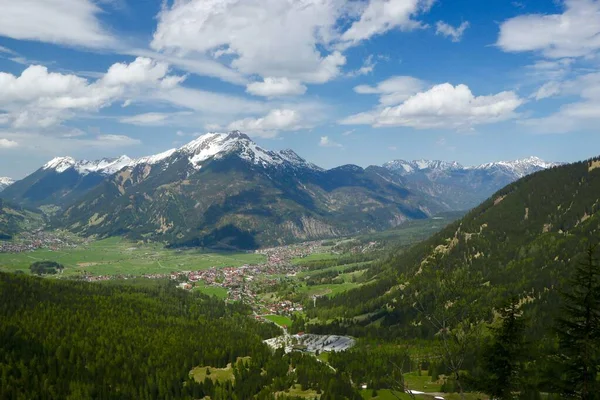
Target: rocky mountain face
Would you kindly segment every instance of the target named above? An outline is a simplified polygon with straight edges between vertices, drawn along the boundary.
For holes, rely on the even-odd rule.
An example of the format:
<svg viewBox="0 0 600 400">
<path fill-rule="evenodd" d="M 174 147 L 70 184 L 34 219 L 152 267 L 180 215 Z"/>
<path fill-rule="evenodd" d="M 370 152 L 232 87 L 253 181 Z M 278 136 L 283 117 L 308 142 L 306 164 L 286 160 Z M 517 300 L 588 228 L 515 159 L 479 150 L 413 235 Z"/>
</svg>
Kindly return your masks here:
<svg viewBox="0 0 600 400">
<path fill-rule="evenodd" d="M 425 218 L 447 208 L 427 195 L 406 189 L 403 178 L 382 167 L 363 168 L 351 165 L 324 170 L 306 161 L 291 150 L 275 152 L 261 148 L 242 132 L 225 133 L 209 133 L 179 148 L 158 155 L 130 161 L 116 173 L 106 176 L 90 190 L 65 207 L 54 223 L 83 234 L 104 236 L 124 234 L 131 237 L 164 240 L 175 246 L 182 245 L 252 248 L 257 246 L 367 232 L 396 226 L 409 219 Z M 77 169 L 69 164 L 68 168 L 53 174 L 63 174 Z M 95 168 L 83 178 L 99 174 Z"/>
<path fill-rule="evenodd" d="M 4 190 L 7 187 L 14 183 L 14 181 L 12 178 L 4 177 L 0 177 L 0 192 Z"/>
<path fill-rule="evenodd" d="M 561 165 L 561 163 L 546 162 L 536 157 L 531 157 L 520 160 L 488 163 L 472 167 L 465 167 L 456 162 L 449 162 L 434 160 L 416 160 L 412 161 L 396 160 L 386 163 L 383 167 L 405 178 L 409 189 L 426 193 L 434 197 L 452 210 L 467 210 L 476 206 L 488 198 L 497 191 L 509 184 L 527 175 L 546 169 Z"/>
</svg>

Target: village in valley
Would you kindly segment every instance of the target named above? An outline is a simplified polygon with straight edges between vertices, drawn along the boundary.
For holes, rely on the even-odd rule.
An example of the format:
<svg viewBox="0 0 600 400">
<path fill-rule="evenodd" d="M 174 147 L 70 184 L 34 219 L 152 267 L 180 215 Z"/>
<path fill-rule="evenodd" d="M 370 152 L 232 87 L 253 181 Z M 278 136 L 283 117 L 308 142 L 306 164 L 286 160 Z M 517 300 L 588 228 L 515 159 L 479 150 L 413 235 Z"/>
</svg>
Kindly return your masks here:
<svg viewBox="0 0 600 400">
<path fill-rule="evenodd" d="M 309 276 L 304 260 L 334 259 L 344 254 L 368 253 L 377 247 L 377 242 L 356 243 L 349 247 L 339 248 L 340 241 L 319 240 L 261 249 L 239 256 L 225 254 L 213 257 L 188 250 L 167 250 L 140 242 L 117 242 L 112 239 L 96 241 L 60 231 L 35 230 L 30 232 L 24 232 L 11 241 L 0 241 L 0 270 L 3 256 L 14 265 L 15 257 L 28 266 L 20 269 L 25 272 L 31 262 L 52 259 L 65 264 L 65 269 L 60 271 L 59 278 L 96 282 L 137 279 L 167 279 L 173 281 L 183 290 L 198 290 L 231 301 L 240 301 L 251 306 L 255 315 L 278 315 L 287 317 L 304 309 L 295 296 L 281 296 L 275 294 L 283 284 L 296 284 Z M 131 259 L 146 260 L 148 267 L 133 270 L 127 266 Z M 212 265 L 206 263 L 199 265 L 197 259 L 216 260 Z M 119 267 L 109 269 L 108 264 Z M 240 262 L 247 259 L 255 262 Z M 322 294 L 310 295 L 316 298 Z"/>
</svg>

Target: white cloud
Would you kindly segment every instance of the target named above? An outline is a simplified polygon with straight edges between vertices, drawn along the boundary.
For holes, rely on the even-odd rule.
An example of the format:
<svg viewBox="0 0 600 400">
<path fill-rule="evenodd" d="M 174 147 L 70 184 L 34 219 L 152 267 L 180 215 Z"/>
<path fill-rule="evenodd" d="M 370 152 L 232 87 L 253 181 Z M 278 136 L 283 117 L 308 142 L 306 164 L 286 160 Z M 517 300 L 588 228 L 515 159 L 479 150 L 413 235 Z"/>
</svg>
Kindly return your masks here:
<svg viewBox="0 0 600 400">
<path fill-rule="evenodd" d="M 465 31 L 470 25 L 468 21 L 462 22 L 460 26 L 454 27 L 442 21 L 438 21 L 436 25 L 436 35 L 442 35 L 449 38 L 454 42 L 459 42 L 462 38 Z"/>
<path fill-rule="evenodd" d="M 316 46 L 329 43 L 335 35 L 334 29 L 336 21 L 340 15 L 341 0 L 194 0 L 181 0 L 163 10 L 158 17 L 158 25 L 151 44 L 155 50 L 175 52 L 181 54 L 205 54 L 226 53 L 232 56 L 231 66 L 246 75 L 257 74 L 264 77 L 285 77 L 307 81 L 327 81 L 339 73 L 338 67 L 344 64 L 345 60 L 337 55 L 331 58 L 332 53 L 323 56 Z"/>
<path fill-rule="evenodd" d="M 339 122 L 345 124 L 370 124 L 376 127 L 393 126 L 406 126 L 420 129 L 437 128 L 452 128 L 459 129 L 470 128 L 476 125 L 492 123 L 516 117 L 515 110 L 525 102 L 513 92 L 503 92 L 493 95 L 475 97 L 466 85 L 459 85 L 455 86 L 445 83 L 433 87 L 427 91 L 418 93 L 405 100 L 401 105 L 376 109 L 371 111 L 354 115 Z"/>
<path fill-rule="evenodd" d="M 247 76 L 257 75 L 264 78 L 285 78 L 307 83 L 324 83 L 339 76 L 346 60 L 342 50 L 392 29 L 411 30 L 425 26 L 414 18 L 430 9 L 435 0 L 366 0 L 358 1 L 336 0 L 179 0 L 164 8 L 158 15 L 158 24 L 150 46 L 155 50 L 180 59 L 196 60 L 211 57 L 226 68 Z M 372 66 L 364 65 L 361 73 L 368 73 Z"/>
<path fill-rule="evenodd" d="M 420 13 L 429 11 L 435 0 L 371 0 L 361 14 L 360 19 L 352 24 L 348 30 L 343 33 L 341 39 L 352 44 L 362 41 L 396 28 L 407 31 L 421 28 L 425 25 L 413 18 Z"/>
<path fill-rule="evenodd" d="M 0 138 L 0 149 L 6 149 L 13 148 L 18 146 L 18 142 L 11 140 L 3 138 Z"/>
<path fill-rule="evenodd" d="M 277 136 L 278 132 L 282 130 L 296 130 L 300 128 L 301 115 L 296 111 L 288 109 L 276 109 L 270 111 L 266 116 L 259 118 L 247 118 L 235 121 L 228 125 L 228 130 L 239 130 L 254 136 L 265 137 L 269 138 Z"/>
<path fill-rule="evenodd" d="M 267 104 L 262 102 L 225 94 L 195 89 L 180 86 L 169 90 L 158 91 L 152 94 L 153 99 L 167 102 L 174 105 L 185 108 L 205 113 L 228 115 L 241 115 L 256 114 L 266 112 L 271 107 Z"/>
<path fill-rule="evenodd" d="M 247 85 L 246 92 L 254 95 L 268 97 L 273 97 L 297 95 L 301 95 L 305 93 L 307 88 L 298 81 L 296 80 L 291 80 L 285 77 L 281 78 L 267 77 L 261 82 L 254 82 Z"/>
<path fill-rule="evenodd" d="M 361 94 L 380 94 L 380 103 L 383 105 L 395 105 L 404 101 L 424 88 L 425 84 L 424 82 L 416 78 L 408 76 L 394 76 L 377 84 L 376 86 L 362 85 L 356 86 L 354 89 L 355 92 Z"/>
<path fill-rule="evenodd" d="M 141 144 L 141 141 L 124 135 L 106 134 L 102 135 L 98 135 L 96 138 L 97 145 L 107 145 L 111 147 L 114 146 L 126 146 L 137 145 Z"/>
<path fill-rule="evenodd" d="M 88 47 L 93 48 L 104 48 L 115 45 L 116 41 L 113 37 L 101 24 L 97 16 L 104 11 L 93 0 L 5 0 L 0 3 L 0 36 L 4 36 L 19 40 L 32 40 L 44 42 Z"/>
<path fill-rule="evenodd" d="M 579 96 L 579 100 L 562 105 L 559 110 L 544 117 L 530 118 L 522 120 L 519 122 L 535 132 L 542 133 L 566 133 L 581 130 L 597 130 L 597 127 L 600 122 L 600 73 L 590 73 L 578 77 L 572 80 L 556 83 L 556 87 L 550 87 L 541 92 L 541 98 L 551 96 L 549 95 Z M 540 96 L 540 90 L 536 95 Z"/>
<path fill-rule="evenodd" d="M 141 96 L 153 91 L 168 90 L 178 85 L 184 78 L 168 75 L 168 64 L 139 57 L 129 64 L 119 63 L 112 65 L 102 77 L 93 82 L 75 75 L 49 72 L 47 67 L 36 65 L 29 66 L 18 76 L 0 72 L 0 111 L 5 111 L 8 117 L 4 123 L 9 123 L 14 127 L 47 127 L 58 124 L 65 120 L 75 116 L 75 111 L 96 111 L 121 99 Z"/>
<path fill-rule="evenodd" d="M 347 130 L 343 132 L 342 131 L 342 136 L 349 136 L 353 134 L 356 130 L 357 129 L 350 129 L 352 130 Z"/>
<path fill-rule="evenodd" d="M 358 69 L 350 72 L 347 75 L 351 77 L 355 77 L 358 76 L 371 74 L 374 70 L 377 63 L 373 60 L 373 55 L 371 54 L 363 61 L 363 65 Z"/>
<path fill-rule="evenodd" d="M 320 138 L 319 145 L 321 147 L 335 147 L 339 148 L 343 147 L 342 145 L 332 140 L 327 136 L 323 136 Z"/>
<path fill-rule="evenodd" d="M 165 123 L 169 116 L 169 114 L 161 113 L 151 112 L 149 113 L 139 114 L 127 117 L 124 117 L 119 120 L 120 122 L 129 124 L 138 125 L 161 125 Z"/>
<path fill-rule="evenodd" d="M 248 80 L 241 74 L 233 69 L 218 62 L 207 58 L 207 56 L 195 55 L 189 55 L 183 56 L 175 54 L 157 52 L 144 49 L 133 49 L 126 52 L 131 55 L 149 58 L 164 62 L 188 72 L 204 76 L 208 76 L 218 78 L 226 82 L 237 84 L 246 84 Z"/>
<path fill-rule="evenodd" d="M 561 83 L 554 81 L 550 81 L 541 86 L 532 96 L 537 100 L 540 100 L 558 95 L 561 91 Z"/>
<path fill-rule="evenodd" d="M 13 55 L 17 55 L 18 53 L 6 47 L 2 46 L 0 46 L 0 53 L 3 53 Z"/>
<path fill-rule="evenodd" d="M 600 49 L 600 1 L 594 0 L 564 0 L 565 11 L 561 14 L 529 14 L 517 16 L 502 23 L 497 45 L 505 51 L 512 52 L 538 51 L 550 58 L 579 57 L 591 55 Z"/>
</svg>

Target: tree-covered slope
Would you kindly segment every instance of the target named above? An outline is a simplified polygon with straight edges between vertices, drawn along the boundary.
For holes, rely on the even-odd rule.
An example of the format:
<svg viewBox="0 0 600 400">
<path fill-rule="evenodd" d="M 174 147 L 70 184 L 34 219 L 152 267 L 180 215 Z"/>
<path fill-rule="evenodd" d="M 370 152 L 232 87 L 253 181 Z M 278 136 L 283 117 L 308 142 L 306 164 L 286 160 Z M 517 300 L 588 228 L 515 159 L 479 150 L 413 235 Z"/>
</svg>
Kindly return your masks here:
<svg viewBox="0 0 600 400">
<path fill-rule="evenodd" d="M 44 218 L 41 213 L 20 207 L 14 205 L 0 199 L 0 240 L 7 240 L 13 238 L 11 237 L 25 229 L 36 229 L 42 227 L 44 223 Z"/>
<path fill-rule="evenodd" d="M 250 309 L 241 303 L 227 304 L 217 299 L 177 289 L 169 282 L 150 283 L 140 287 L 129 284 L 98 284 L 31 277 L 20 274 L 0 274 L 0 398 L 7 399 L 241 399 L 275 400 L 275 394 L 299 385 L 307 391 L 322 393 L 321 399 L 361 399 L 347 376 L 337 373 L 311 355 L 294 354 L 284 355 L 283 350 L 273 352 L 262 339 L 282 334 L 276 325 L 258 322 L 250 314 Z M 198 381 L 192 377 L 194 368 L 204 366 L 216 374 Z M 290 393 L 289 399 L 299 399 Z M 226 371 L 231 373 L 219 378 Z"/>
<path fill-rule="evenodd" d="M 474 304 L 484 318 L 490 318 L 493 307 L 508 295 L 517 295 L 523 303 L 532 308 L 536 326 L 541 327 L 549 320 L 556 307 L 556 289 L 562 285 L 590 241 L 597 243 L 600 239 L 600 159 L 594 159 L 535 173 L 507 186 L 464 217 L 423 242 L 405 252 L 393 254 L 369 272 L 377 276 L 377 282 L 329 299 L 322 299 L 318 308 L 309 310 L 309 316 L 318 315 L 324 319 L 339 316 L 369 316 L 361 319 L 359 324 L 347 324 L 341 330 L 381 329 L 381 333 L 394 335 L 401 331 L 412 334 L 426 334 L 427 326 L 415 302 L 420 301 L 430 306 L 439 301 L 439 282 L 445 282 L 454 288 L 444 307 L 452 310 L 453 304 Z M 396 326 L 397 330 L 387 329 L 391 325 Z"/>
</svg>

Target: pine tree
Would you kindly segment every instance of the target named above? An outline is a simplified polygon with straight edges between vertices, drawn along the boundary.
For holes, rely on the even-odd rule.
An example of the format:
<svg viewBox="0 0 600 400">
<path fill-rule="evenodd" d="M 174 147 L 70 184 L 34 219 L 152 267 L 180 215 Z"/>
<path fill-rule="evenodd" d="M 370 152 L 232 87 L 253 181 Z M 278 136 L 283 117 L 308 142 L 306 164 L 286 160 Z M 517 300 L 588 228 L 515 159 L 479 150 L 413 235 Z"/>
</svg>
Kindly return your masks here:
<svg viewBox="0 0 600 400">
<path fill-rule="evenodd" d="M 520 389 L 522 362 L 526 356 L 526 348 L 523 337 L 525 324 L 520 311 L 517 297 L 512 297 L 501 306 L 499 311 L 502 322 L 498 328 L 492 328 L 494 336 L 493 340 L 486 352 L 484 366 L 487 373 L 487 378 L 483 388 L 494 398 L 503 399 L 514 399 L 514 393 Z"/>
<path fill-rule="evenodd" d="M 574 271 L 568 290 L 561 292 L 565 303 L 562 315 L 557 324 L 559 339 L 559 359 L 564 369 L 562 383 L 562 389 L 564 394 L 586 400 L 600 398 L 600 386 L 597 379 L 600 362 L 600 265 L 595 255 L 596 247 L 590 246 L 587 251 L 585 261 L 578 264 Z"/>
</svg>

